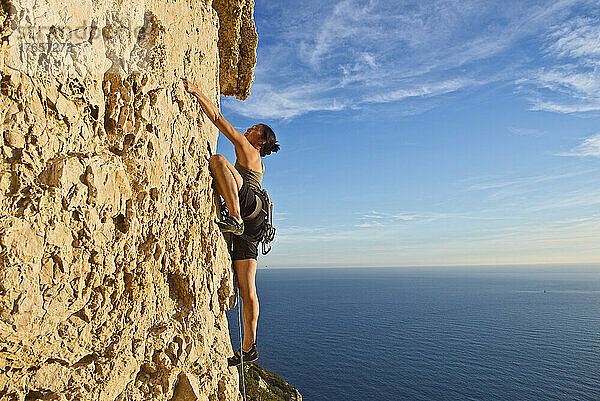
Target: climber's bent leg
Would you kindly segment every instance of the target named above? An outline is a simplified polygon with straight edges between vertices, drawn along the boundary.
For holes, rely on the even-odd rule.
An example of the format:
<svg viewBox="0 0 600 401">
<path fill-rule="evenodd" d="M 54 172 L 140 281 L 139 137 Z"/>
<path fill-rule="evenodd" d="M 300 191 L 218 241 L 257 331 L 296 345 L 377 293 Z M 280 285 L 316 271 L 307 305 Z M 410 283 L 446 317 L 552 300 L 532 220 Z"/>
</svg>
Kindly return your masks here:
<svg viewBox="0 0 600 401">
<path fill-rule="evenodd" d="M 249 350 L 256 341 L 257 324 L 259 313 L 259 302 L 256 290 L 255 279 L 257 268 L 257 260 L 253 259 L 245 259 L 241 260 L 234 260 L 233 264 L 238 278 L 239 287 L 242 300 L 242 308 L 244 335 L 242 347 L 245 350 Z"/>
<path fill-rule="evenodd" d="M 214 154 L 209 159 L 209 167 L 214 179 L 216 190 L 224 199 L 230 215 L 240 221 L 241 221 L 240 209 L 239 205 L 238 192 L 243 183 L 243 179 L 232 164 L 223 156 L 219 154 Z"/>
</svg>

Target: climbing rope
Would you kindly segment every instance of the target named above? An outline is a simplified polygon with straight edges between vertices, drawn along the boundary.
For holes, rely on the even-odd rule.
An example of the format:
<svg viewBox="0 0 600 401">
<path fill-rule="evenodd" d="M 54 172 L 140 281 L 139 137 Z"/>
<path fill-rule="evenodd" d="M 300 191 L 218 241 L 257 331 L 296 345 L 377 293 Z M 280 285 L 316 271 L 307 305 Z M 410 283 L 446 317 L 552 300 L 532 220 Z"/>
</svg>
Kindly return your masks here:
<svg viewBox="0 0 600 401">
<path fill-rule="evenodd" d="M 244 401 L 248 400 L 246 397 L 245 380 L 244 367 L 243 354 L 242 339 L 241 316 L 241 306 L 242 300 L 239 294 L 239 284 L 236 288 L 236 297 L 238 300 L 237 306 L 238 312 L 238 327 L 240 347 L 241 371 L 242 383 L 243 393 L 243 397 Z"/>
<path fill-rule="evenodd" d="M 245 380 L 243 358 L 243 347 L 242 349 L 243 342 L 242 331 L 241 306 L 242 300 L 240 296 L 239 289 L 239 281 L 235 269 L 232 264 L 232 267 L 234 278 L 235 294 L 236 298 L 238 321 L 238 330 L 240 346 L 239 351 L 240 352 L 241 366 L 242 386 L 244 401 L 247 401 L 246 395 Z M 233 243 L 231 240 L 231 235 L 233 234 L 228 234 L 227 242 L 228 250 L 231 254 Z"/>
</svg>

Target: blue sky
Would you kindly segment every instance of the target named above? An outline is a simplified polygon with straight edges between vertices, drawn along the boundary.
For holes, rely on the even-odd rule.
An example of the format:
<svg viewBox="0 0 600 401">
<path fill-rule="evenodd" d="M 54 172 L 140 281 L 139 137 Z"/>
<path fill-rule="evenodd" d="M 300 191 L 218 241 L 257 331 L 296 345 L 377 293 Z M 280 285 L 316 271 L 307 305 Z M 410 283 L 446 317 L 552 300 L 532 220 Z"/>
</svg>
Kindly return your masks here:
<svg viewBox="0 0 600 401">
<path fill-rule="evenodd" d="M 259 257 L 259 266 L 282 267 L 564 263 L 600 262 L 600 5 L 595 1 L 340 1 L 276 2 L 256 0 L 255 19 L 259 35 L 258 58 L 251 98 L 243 102 L 222 96 L 222 113 L 240 130 L 262 121 L 274 129 L 282 146 L 280 153 L 266 157 L 267 174 L 263 183 L 276 203 L 275 218 L 277 233 L 271 254 Z M 220 136 L 217 150 L 232 159 L 232 146 Z"/>
</svg>

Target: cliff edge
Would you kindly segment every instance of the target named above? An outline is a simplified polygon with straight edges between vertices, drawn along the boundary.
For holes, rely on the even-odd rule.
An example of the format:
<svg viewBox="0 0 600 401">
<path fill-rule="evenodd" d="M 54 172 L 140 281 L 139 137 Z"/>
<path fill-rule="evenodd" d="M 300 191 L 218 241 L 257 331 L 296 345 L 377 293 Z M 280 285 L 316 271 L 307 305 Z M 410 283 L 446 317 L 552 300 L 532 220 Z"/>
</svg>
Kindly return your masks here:
<svg viewBox="0 0 600 401">
<path fill-rule="evenodd" d="M 166 0 L 1 0 L 0 13 L 0 400 L 234 400 L 239 398 L 236 369 L 227 367 L 226 357 L 232 354 L 224 310 L 234 290 L 226 244 L 213 221 L 217 214 L 208 166 L 209 146 L 214 150 L 218 133 L 184 89 L 180 79 L 185 77 L 197 83 L 208 97 L 218 104 L 221 84 L 228 83 L 222 93 L 245 98 L 249 93 L 255 61 L 256 34 L 252 23 L 252 0 L 217 1 L 214 8 L 210 1 Z"/>
</svg>

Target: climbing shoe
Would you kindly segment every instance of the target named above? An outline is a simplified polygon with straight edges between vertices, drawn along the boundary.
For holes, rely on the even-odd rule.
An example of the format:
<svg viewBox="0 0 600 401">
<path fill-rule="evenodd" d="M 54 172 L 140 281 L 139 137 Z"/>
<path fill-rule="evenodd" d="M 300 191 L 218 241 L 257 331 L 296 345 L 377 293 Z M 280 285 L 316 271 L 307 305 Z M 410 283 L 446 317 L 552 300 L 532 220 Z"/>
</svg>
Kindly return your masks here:
<svg viewBox="0 0 600 401">
<path fill-rule="evenodd" d="M 228 215 L 224 220 L 218 221 L 216 222 L 222 232 L 227 233 L 227 232 L 231 233 L 235 235 L 239 235 L 243 234 L 244 230 L 244 225 L 243 221 L 240 223 L 234 218 Z"/>
<path fill-rule="evenodd" d="M 253 344 L 249 351 L 242 350 L 244 363 L 248 362 L 252 362 L 257 360 L 259 356 L 257 350 L 256 344 Z M 241 362 L 240 351 L 236 351 L 233 357 L 228 358 L 228 366 L 238 366 Z"/>
</svg>

